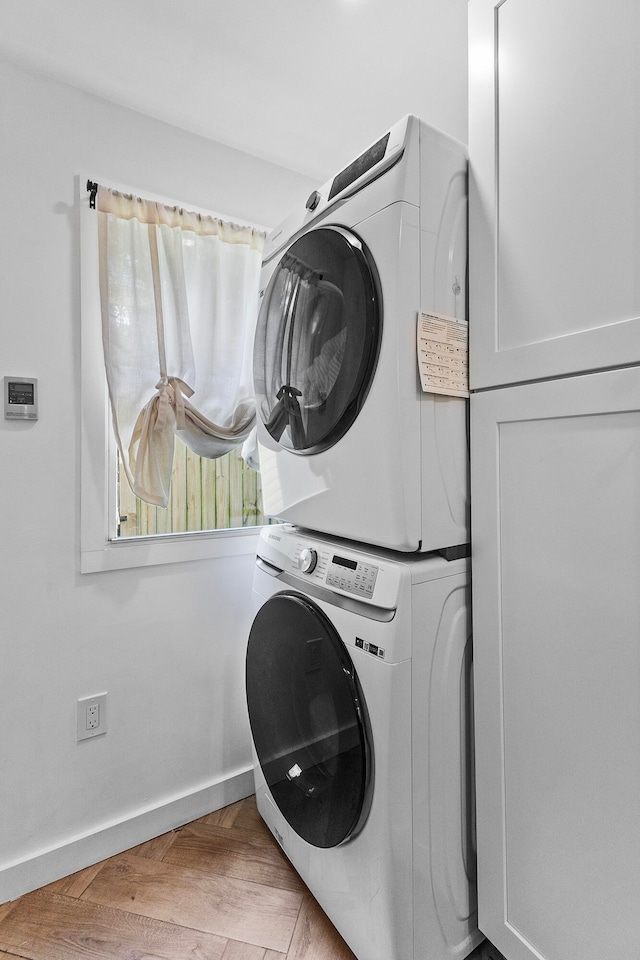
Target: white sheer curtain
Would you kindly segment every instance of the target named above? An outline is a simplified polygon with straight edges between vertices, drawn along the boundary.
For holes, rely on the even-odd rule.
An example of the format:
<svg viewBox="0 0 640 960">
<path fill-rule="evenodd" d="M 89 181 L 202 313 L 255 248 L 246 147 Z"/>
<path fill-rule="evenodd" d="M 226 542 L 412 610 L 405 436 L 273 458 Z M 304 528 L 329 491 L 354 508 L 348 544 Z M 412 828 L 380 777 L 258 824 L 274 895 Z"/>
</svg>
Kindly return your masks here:
<svg viewBox="0 0 640 960">
<path fill-rule="evenodd" d="M 252 373 L 252 353 L 264 232 L 99 187 L 96 206 L 99 223 L 100 288 L 105 363 L 115 433 L 127 478 L 137 497 L 162 507 L 168 504 L 175 432 L 198 455 L 216 459 L 247 439 L 255 419 Z"/>
</svg>

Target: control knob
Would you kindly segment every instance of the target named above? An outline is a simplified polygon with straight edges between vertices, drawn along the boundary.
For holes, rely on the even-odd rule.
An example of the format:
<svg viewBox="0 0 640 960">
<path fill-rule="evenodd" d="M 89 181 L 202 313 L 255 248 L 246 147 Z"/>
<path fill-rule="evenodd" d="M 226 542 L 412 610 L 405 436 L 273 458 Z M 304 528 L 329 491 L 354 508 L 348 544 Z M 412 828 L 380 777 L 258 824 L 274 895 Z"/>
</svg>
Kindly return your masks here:
<svg viewBox="0 0 640 960">
<path fill-rule="evenodd" d="M 299 568 L 303 573 L 308 574 L 312 573 L 316 566 L 318 558 L 316 550 L 312 548 L 305 548 L 300 552 L 299 563 Z"/>
<path fill-rule="evenodd" d="M 311 194 L 307 200 L 305 205 L 308 210 L 311 211 L 315 210 L 319 204 L 322 198 L 320 193 L 316 190 L 311 193 Z"/>
</svg>

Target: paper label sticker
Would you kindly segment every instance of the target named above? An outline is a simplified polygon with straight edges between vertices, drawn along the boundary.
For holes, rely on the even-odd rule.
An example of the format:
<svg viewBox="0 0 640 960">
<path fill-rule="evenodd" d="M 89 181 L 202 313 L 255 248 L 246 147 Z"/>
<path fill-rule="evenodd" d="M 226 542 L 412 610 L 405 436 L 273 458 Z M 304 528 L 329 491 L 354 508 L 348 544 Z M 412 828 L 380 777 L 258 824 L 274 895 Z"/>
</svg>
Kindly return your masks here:
<svg viewBox="0 0 640 960">
<path fill-rule="evenodd" d="M 422 391 L 461 397 L 469 397 L 468 370 L 468 322 L 441 315 L 422 312 L 418 315 L 417 332 L 417 353 Z"/>
</svg>

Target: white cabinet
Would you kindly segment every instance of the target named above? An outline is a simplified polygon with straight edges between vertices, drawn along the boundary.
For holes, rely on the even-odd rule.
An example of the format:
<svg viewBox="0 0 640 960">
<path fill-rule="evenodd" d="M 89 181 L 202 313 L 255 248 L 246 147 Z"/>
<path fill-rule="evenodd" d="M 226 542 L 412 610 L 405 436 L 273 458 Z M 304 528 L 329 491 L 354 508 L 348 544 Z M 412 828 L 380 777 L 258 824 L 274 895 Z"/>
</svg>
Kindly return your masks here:
<svg viewBox="0 0 640 960">
<path fill-rule="evenodd" d="M 628 960 L 640 956 L 640 370 L 626 369 L 480 392 L 471 398 L 472 519 L 479 924 L 482 931 L 510 960 Z"/>
<path fill-rule="evenodd" d="M 640 54 L 640 3 L 636 0 L 469 0 L 470 278 L 471 488 L 476 747 L 479 927 L 509 960 L 629 960 L 640 956 Z"/>
<path fill-rule="evenodd" d="M 620 0 L 613 4 L 584 0 L 469 0 L 470 271 L 470 380 L 475 389 L 640 362 L 640 3 L 636 0 Z"/>
</svg>

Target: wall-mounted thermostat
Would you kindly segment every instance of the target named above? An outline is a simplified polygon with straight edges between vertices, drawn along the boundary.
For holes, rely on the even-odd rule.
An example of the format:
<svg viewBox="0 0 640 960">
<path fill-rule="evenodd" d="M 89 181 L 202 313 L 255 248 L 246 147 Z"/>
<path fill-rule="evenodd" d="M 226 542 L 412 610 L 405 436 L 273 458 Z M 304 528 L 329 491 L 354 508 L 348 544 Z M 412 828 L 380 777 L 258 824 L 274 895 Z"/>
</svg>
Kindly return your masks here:
<svg viewBox="0 0 640 960">
<path fill-rule="evenodd" d="M 38 420 L 38 412 L 37 379 L 5 376 L 4 381 L 4 413 L 5 419 L 14 420 Z"/>
</svg>

